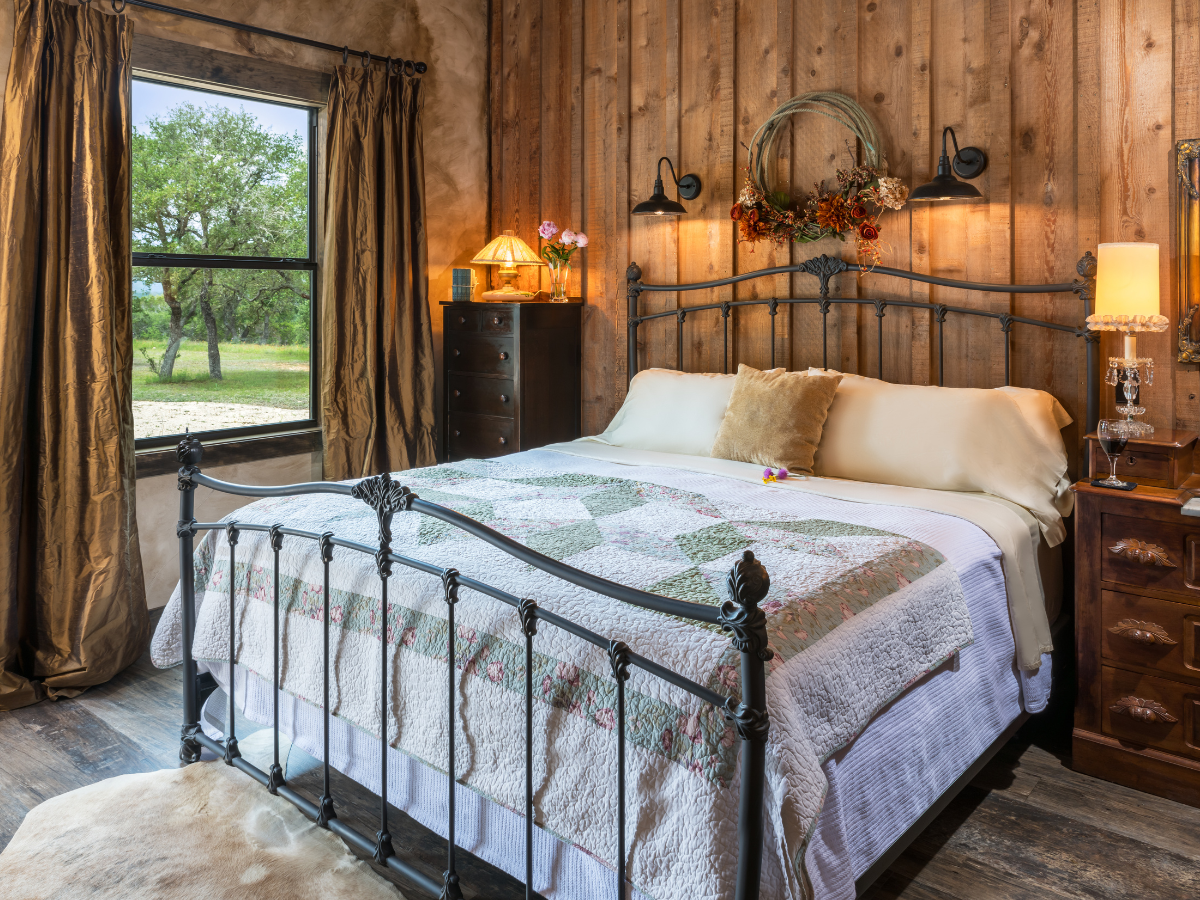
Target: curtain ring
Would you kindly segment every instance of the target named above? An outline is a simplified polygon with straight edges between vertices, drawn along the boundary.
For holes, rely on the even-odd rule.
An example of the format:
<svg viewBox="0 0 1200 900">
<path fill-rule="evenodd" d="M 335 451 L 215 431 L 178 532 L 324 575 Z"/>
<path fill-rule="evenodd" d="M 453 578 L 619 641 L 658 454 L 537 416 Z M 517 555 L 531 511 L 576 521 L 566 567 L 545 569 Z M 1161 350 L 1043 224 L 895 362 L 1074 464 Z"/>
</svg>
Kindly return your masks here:
<svg viewBox="0 0 1200 900">
<path fill-rule="evenodd" d="M 121 4 L 119 8 L 117 5 L 117 0 L 111 0 L 112 9 L 114 13 L 119 14 L 123 13 L 127 5 L 127 0 L 121 0 Z"/>
<path fill-rule="evenodd" d="M 362 53 L 362 68 L 366 69 L 369 67 L 372 58 L 370 52 L 364 50 Z"/>
<path fill-rule="evenodd" d="M 405 75 L 412 77 L 416 71 L 416 67 L 414 61 L 409 60 L 405 60 L 403 66 Z"/>
<path fill-rule="evenodd" d="M 348 46 L 344 46 L 342 51 L 343 59 L 343 65 L 346 65 L 348 60 Z"/>
<path fill-rule="evenodd" d="M 389 78 L 392 74 L 393 61 L 391 56 L 388 56 L 386 60 L 386 74 Z"/>
</svg>

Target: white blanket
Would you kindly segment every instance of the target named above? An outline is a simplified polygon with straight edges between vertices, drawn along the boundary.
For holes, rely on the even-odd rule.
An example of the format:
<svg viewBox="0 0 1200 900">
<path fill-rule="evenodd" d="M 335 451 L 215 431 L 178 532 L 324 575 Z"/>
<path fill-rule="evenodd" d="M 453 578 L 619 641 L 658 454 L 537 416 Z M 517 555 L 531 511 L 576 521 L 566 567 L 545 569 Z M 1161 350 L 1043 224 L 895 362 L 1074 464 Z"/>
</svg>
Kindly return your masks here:
<svg viewBox="0 0 1200 900">
<path fill-rule="evenodd" d="M 902 531 L 879 532 L 880 508 L 671 469 L 634 468 L 538 451 L 500 461 L 457 466 L 464 476 L 451 493 L 488 506 L 493 526 L 542 543 L 572 564 L 644 588 L 670 581 L 698 598 L 749 544 L 772 571 L 775 621 L 797 625 L 796 608 L 842 594 L 843 623 L 814 641 L 774 628 L 771 642 L 783 653 L 767 683 L 772 726 L 768 768 L 771 844 L 768 895 L 801 896 L 800 859 L 826 790 L 820 761 L 850 741 L 885 703 L 971 640 L 970 623 L 954 567 L 943 559 L 913 579 L 891 575 L 898 589 L 851 609 L 847 571 L 864 572 L 889 553 L 915 551 Z M 630 783 L 653 802 L 655 827 L 647 827 L 631 803 L 629 864 L 632 882 L 651 897 L 727 896 L 736 844 L 736 749 L 728 726 L 682 693 L 636 671 L 629 686 L 635 713 L 629 745 Z M 539 824 L 611 863 L 615 836 L 610 778 L 614 763 L 607 659 L 594 648 L 544 628 L 537 638 L 546 703 L 539 706 Z M 416 515 L 397 517 L 396 549 L 438 565 L 450 565 L 547 606 L 702 683 L 728 678 L 728 638 L 711 630 L 658 617 L 556 582 L 463 535 L 430 532 Z M 515 732 L 524 700 L 504 683 L 513 674 L 510 651 L 521 642 L 511 609 L 470 594 L 459 607 L 458 675 L 462 754 L 457 775 L 466 785 L 512 808 L 520 808 L 523 747 Z M 445 661 L 436 659 L 437 621 L 446 645 L 441 585 L 426 576 L 398 573 L 391 583 L 392 644 L 389 743 L 434 766 L 445 755 L 444 695 L 427 687 L 445 679 Z M 334 714 L 378 735 L 378 655 L 378 582 L 370 559 L 350 557 L 336 566 L 331 619 L 345 624 L 336 632 Z M 283 687 L 300 698 L 320 696 L 320 579 L 310 546 L 290 540 L 281 560 L 290 591 L 285 629 Z M 252 671 L 270 672 L 270 607 L 263 574 L 270 567 L 265 542 L 243 532 L 238 559 L 239 660 Z M 371 542 L 375 517 L 357 501 L 322 497 L 260 502 L 234 515 L 239 521 L 288 524 Z M 216 534 L 203 543 L 198 558 L 203 575 L 195 656 L 211 660 L 227 659 L 228 549 Z M 155 637 L 155 658 L 161 665 L 178 661 L 178 600 L 175 596 Z M 822 522 L 819 542 L 808 525 L 803 548 L 785 548 L 769 533 L 801 523 Z M 444 469 L 404 473 L 418 493 L 447 493 Z M 765 530 L 752 541 L 725 534 L 690 537 L 731 521 Z M 600 479 L 605 497 L 554 490 L 587 482 L 570 474 Z M 690 565 L 666 565 L 664 534 L 690 558 Z M 623 508 L 611 490 L 620 481 L 642 501 Z M 595 519 L 605 519 L 607 541 L 594 541 Z M 915 523 L 938 514 L 906 509 Z M 866 597 L 878 585 L 863 583 L 852 588 Z"/>
</svg>

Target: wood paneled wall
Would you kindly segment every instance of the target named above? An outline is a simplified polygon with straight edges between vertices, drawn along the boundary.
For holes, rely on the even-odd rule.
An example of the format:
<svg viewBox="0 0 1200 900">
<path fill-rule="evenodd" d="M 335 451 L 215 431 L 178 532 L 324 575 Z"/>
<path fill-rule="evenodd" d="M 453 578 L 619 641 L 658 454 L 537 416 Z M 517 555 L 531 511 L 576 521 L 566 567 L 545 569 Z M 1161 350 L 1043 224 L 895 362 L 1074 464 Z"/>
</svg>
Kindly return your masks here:
<svg viewBox="0 0 1200 900">
<path fill-rule="evenodd" d="M 826 253 L 852 258 L 853 249 L 834 240 L 785 248 L 739 245 L 728 211 L 742 185 L 750 137 L 779 102 L 808 90 L 837 90 L 854 97 L 873 115 L 884 136 L 890 173 L 918 185 L 934 174 L 944 124 L 989 154 L 988 170 L 976 182 L 986 202 L 906 207 L 883 217 L 884 265 L 979 281 L 1041 283 L 1071 281 L 1079 255 L 1104 240 L 1157 241 L 1161 246 L 1162 310 L 1172 314 L 1171 216 L 1174 140 L 1200 136 L 1200 9 L 1194 0 L 587 0 L 491 0 L 491 227 L 513 228 L 534 247 L 542 218 L 585 230 L 592 240 L 574 277 L 586 301 L 584 419 L 588 434 L 603 429 L 625 396 L 626 265 L 636 259 L 648 282 L 685 283 L 750 271 Z M 1084 371 L 1080 338 L 1015 327 L 1012 346 L 1013 384 L 1052 390 L 1077 420 L 1083 417 Z M 880 275 L 840 276 L 837 294 L 914 299 L 972 306 L 1076 324 L 1082 313 L 1074 296 L 976 294 L 897 281 Z M 778 182 L 797 195 L 850 160 L 846 132 L 819 116 L 807 115 L 780 144 Z M 1173 364 L 1173 333 L 1143 337 L 1138 349 L 1158 359 L 1156 384 L 1144 390 L 1151 422 L 1160 427 L 1200 426 L 1197 368 Z M 946 384 L 985 387 L 1003 383 L 1003 351 L 995 321 L 954 321 L 947 321 Z M 884 373 L 889 380 L 936 384 L 929 315 L 890 308 L 885 322 Z M 656 159 L 664 154 L 703 180 L 703 191 L 679 220 L 633 219 L 628 210 L 651 193 Z M 831 319 L 831 366 L 874 375 L 877 366 L 873 309 L 836 307 Z M 794 367 L 820 362 L 819 312 L 805 306 L 780 315 L 776 358 Z M 753 296 L 812 296 L 815 279 L 782 276 L 683 297 L 686 305 Z M 686 321 L 684 365 L 694 370 L 720 370 L 720 318 L 693 316 Z M 770 359 L 769 319 L 764 308 L 741 316 L 735 325 L 734 360 L 762 366 Z M 675 366 L 674 322 L 642 327 L 638 364 Z M 677 306 L 678 294 L 643 295 L 643 311 Z M 531 287 L 546 275 L 530 271 L 523 277 Z M 1103 356 L 1117 348 L 1106 338 Z"/>
</svg>

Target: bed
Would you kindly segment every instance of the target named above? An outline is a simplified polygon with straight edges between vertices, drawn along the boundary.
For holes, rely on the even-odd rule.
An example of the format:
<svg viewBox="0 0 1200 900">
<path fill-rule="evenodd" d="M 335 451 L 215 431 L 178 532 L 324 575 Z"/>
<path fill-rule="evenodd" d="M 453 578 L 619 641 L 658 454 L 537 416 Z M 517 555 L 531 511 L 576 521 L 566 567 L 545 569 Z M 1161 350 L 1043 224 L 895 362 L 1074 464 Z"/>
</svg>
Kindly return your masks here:
<svg viewBox="0 0 1200 900">
<path fill-rule="evenodd" d="M 980 493 L 822 477 L 764 482 L 761 465 L 617 444 L 603 436 L 509 456 L 426 469 L 345 484 L 253 488 L 216 482 L 198 470 L 203 451 L 193 438 L 181 444 L 181 582 L 154 636 L 155 662 L 207 668 L 232 699 L 230 713 L 275 726 L 303 749 L 365 785 L 451 840 L 443 883 L 414 879 L 434 896 L 459 896 L 452 849 L 460 846 L 510 872 L 547 897 L 854 897 L 936 803 L 1048 698 L 1052 665 L 1048 632 L 1061 598 L 1060 517 L 1045 504 Z M 183 756 L 190 761 L 204 747 L 220 754 L 381 862 L 413 877 L 391 847 L 385 817 L 373 842 L 338 823 L 332 799 L 295 796 L 275 768 L 263 773 L 238 757 L 235 737 L 201 729 L 194 674 L 186 674 Z M 189 503 L 198 485 L 263 498 L 218 523 L 195 523 Z M 1085 282 L 1032 288 L 1088 293 Z M 829 303 L 826 276 L 813 303 Z"/>
</svg>

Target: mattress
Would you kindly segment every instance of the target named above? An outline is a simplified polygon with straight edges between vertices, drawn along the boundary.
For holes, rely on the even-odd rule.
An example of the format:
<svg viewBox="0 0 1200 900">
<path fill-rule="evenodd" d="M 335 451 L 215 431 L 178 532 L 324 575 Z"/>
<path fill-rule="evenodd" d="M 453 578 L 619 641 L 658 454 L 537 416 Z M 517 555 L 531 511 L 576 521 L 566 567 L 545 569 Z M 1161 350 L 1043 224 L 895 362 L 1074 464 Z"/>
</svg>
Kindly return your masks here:
<svg viewBox="0 0 1200 900">
<path fill-rule="evenodd" d="M 1047 656 L 1037 672 L 1017 671 L 999 550 L 993 546 L 991 556 L 960 572 L 976 637 L 955 662 L 923 680 L 880 713 L 853 743 L 826 759 L 822 767 L 830 785 L 825 804 L 808 847 L 806 860 L 816 897 L 853 897 L 855 880 L 1024 710 L 1040 710 L 1048 698 L 1051 665 Z M 457 792 L 459 843 L 468 850 L 519 877 L 524 872 L 523 818 L 461 786 Z M 549 898 L 611 896 L 612 872 L 587 853 L 538 830 L 534 888 Z M 394 750 L 389 761 L 389 799 L 429 827 L 439 831 L 445 816 L 446 776 Z M 378 786 L 378 741 L 336 718 L 331 729 L 331 764 L 362 783 Z M 303 750 L 319 756 L 322 718 L 319 710 L 285 695 L 280 707 L 283 727 Z M 261 679 L 239 670 L 233 696 L 246 715 L 260 724 L 271 720 L 270 688 Z M 1018 508 L 1007 510 L 1011 528 L 1036 541 L 1036 526 L 1031 533 Z M 224 688 L 226 668 L 220 665 L 214 673 Z M 903 506 L 893 514 L 903 518 Z"/>
</svg>

